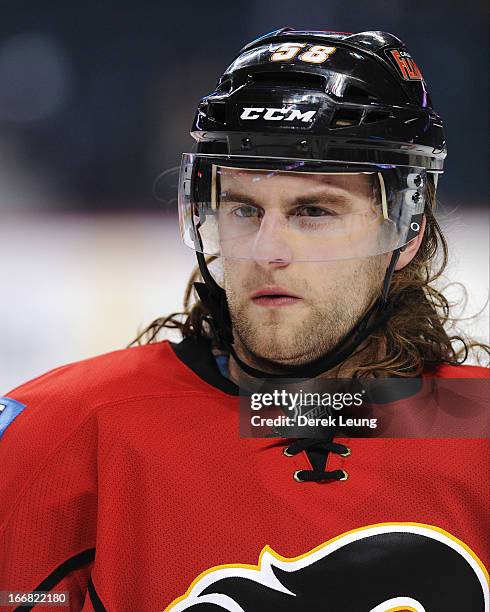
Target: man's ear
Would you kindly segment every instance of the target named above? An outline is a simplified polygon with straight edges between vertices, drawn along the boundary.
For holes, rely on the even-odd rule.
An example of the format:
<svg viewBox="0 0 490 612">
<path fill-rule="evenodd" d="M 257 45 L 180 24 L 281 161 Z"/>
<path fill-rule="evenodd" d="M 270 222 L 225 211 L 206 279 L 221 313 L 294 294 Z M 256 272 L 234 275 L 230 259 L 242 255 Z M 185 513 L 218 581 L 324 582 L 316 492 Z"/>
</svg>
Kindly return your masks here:
<svg viewBox="0 0 490 612">
<path fill-rule="evenodd" d="M 425 214 L 422 218 L 420 230 L 416 237 L 411 240 L 405 245 L 404 250 L 401 251 L 396 265 L 394 270 L 399 270 L 403 268 L 410 263 L 410 262 L 415 256 L 420 246 L 425 231 L 426 225 L 426 219 Z"/>
</svg>

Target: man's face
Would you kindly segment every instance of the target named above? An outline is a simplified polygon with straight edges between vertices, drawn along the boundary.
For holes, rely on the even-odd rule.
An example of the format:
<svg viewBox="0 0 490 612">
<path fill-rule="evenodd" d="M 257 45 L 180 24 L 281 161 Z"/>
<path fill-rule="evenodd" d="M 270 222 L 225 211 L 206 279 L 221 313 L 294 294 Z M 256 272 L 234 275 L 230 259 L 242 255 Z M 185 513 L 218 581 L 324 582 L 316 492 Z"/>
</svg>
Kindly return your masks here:
<svg viewBox="0 0 490 612">
<path fill-rule="evenodd" d="M 380 292 L 388 259 L 386 255 L 345 259 L 334 259 L 349 254 L 372 252 L 379 226 L 379 212 L 373 192 L 373 176 L 364 174 L 304 175 L 286 172 L 271 174 L 264 171 L 235 170 L 222 168 L 220 174 L 220 207 L 219 226 L 224 272 L 224 282 L 238 350 L 258 363 L 277 362 L 287 365 L 300 364 L 313 360 L 332 348 L 355 324 Z"/>
</svg>

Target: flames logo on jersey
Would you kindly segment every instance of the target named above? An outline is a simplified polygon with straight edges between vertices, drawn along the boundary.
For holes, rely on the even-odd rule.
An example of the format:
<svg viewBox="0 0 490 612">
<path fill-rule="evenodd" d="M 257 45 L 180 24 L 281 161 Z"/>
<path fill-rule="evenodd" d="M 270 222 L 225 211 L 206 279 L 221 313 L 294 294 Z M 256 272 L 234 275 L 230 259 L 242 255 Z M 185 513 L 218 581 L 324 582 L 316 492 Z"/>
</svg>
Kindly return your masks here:
<svg viewBox="0 0 490 612">
<path fill-rule="evenodd" d="M 277 610 L 282 612 L 312 610 L 341 610 L 345 612 L 392 612 L 397 611 L 426 612 L 445 612 L 467 610 L 474 612 L 489 612 L 488 575 L 482 563 L 466 545 L 439 528 L 411 523 L 374 525 L 348 532 L 296 558 L 284 558 L 267 546 L 261 551 L 258 566 L 237 564 L 214 567 L 202 573 L 192 584 L 188 591 L 166 608 L 166 612 L 198 611 L 259 612 Z"/>
</svg>

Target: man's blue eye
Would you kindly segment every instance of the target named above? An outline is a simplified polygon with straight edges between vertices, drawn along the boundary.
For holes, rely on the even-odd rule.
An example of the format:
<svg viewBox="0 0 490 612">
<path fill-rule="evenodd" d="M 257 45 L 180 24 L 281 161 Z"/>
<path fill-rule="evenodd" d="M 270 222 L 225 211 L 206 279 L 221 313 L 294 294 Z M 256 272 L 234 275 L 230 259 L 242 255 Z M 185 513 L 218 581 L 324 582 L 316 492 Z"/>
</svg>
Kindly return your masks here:
<svg viewBox="0 0 490 612">
<path fill-rule="evenodd" d="M 246 205 L 242 205 L 234 209 L 234 214 L 239 217 L 261 217 L 262 215 L 261 210 L 255 207 Z"/>
</svg>

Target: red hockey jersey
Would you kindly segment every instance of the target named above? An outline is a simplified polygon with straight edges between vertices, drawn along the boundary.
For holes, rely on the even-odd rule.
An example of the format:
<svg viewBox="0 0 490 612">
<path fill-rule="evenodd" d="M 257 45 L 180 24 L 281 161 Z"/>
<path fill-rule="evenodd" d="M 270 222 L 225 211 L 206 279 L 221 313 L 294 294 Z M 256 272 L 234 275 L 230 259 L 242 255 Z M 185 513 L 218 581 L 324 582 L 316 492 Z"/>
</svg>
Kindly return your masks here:
<svg viewBox="0 0 490 612">
<path fill-rule="evenodd" d="M 489 510 L 489 447 L 482 439 L 335 439 L 351 449 L 350 457 L 331 452 L 324 456 L 329 470 L 344 469 L 349 479 L 322 483 L 295 481 L 293 471 L 311 469 L 315 456 L 307 451 L 288 457 L 283 452 L 288 440 L 241 438 L 239 432 L 237 387 L 221 374 L 206 343 L 187 340 L 177 346 L 166 342 L 126 349 L 56 369 L 8 393 L 3 406 L 16 412 L 0 441 L 0 591 L 30 593 L 36 591 L 68 592 L 70 610 L 107 610 L 112 612 L 203 611 L 302 611 L 383 612 L 390 610 L 488 612 Z M 435 375 L 448 378 L 488 377 L 488 369 L 444 366 Z"/>
</svg>

